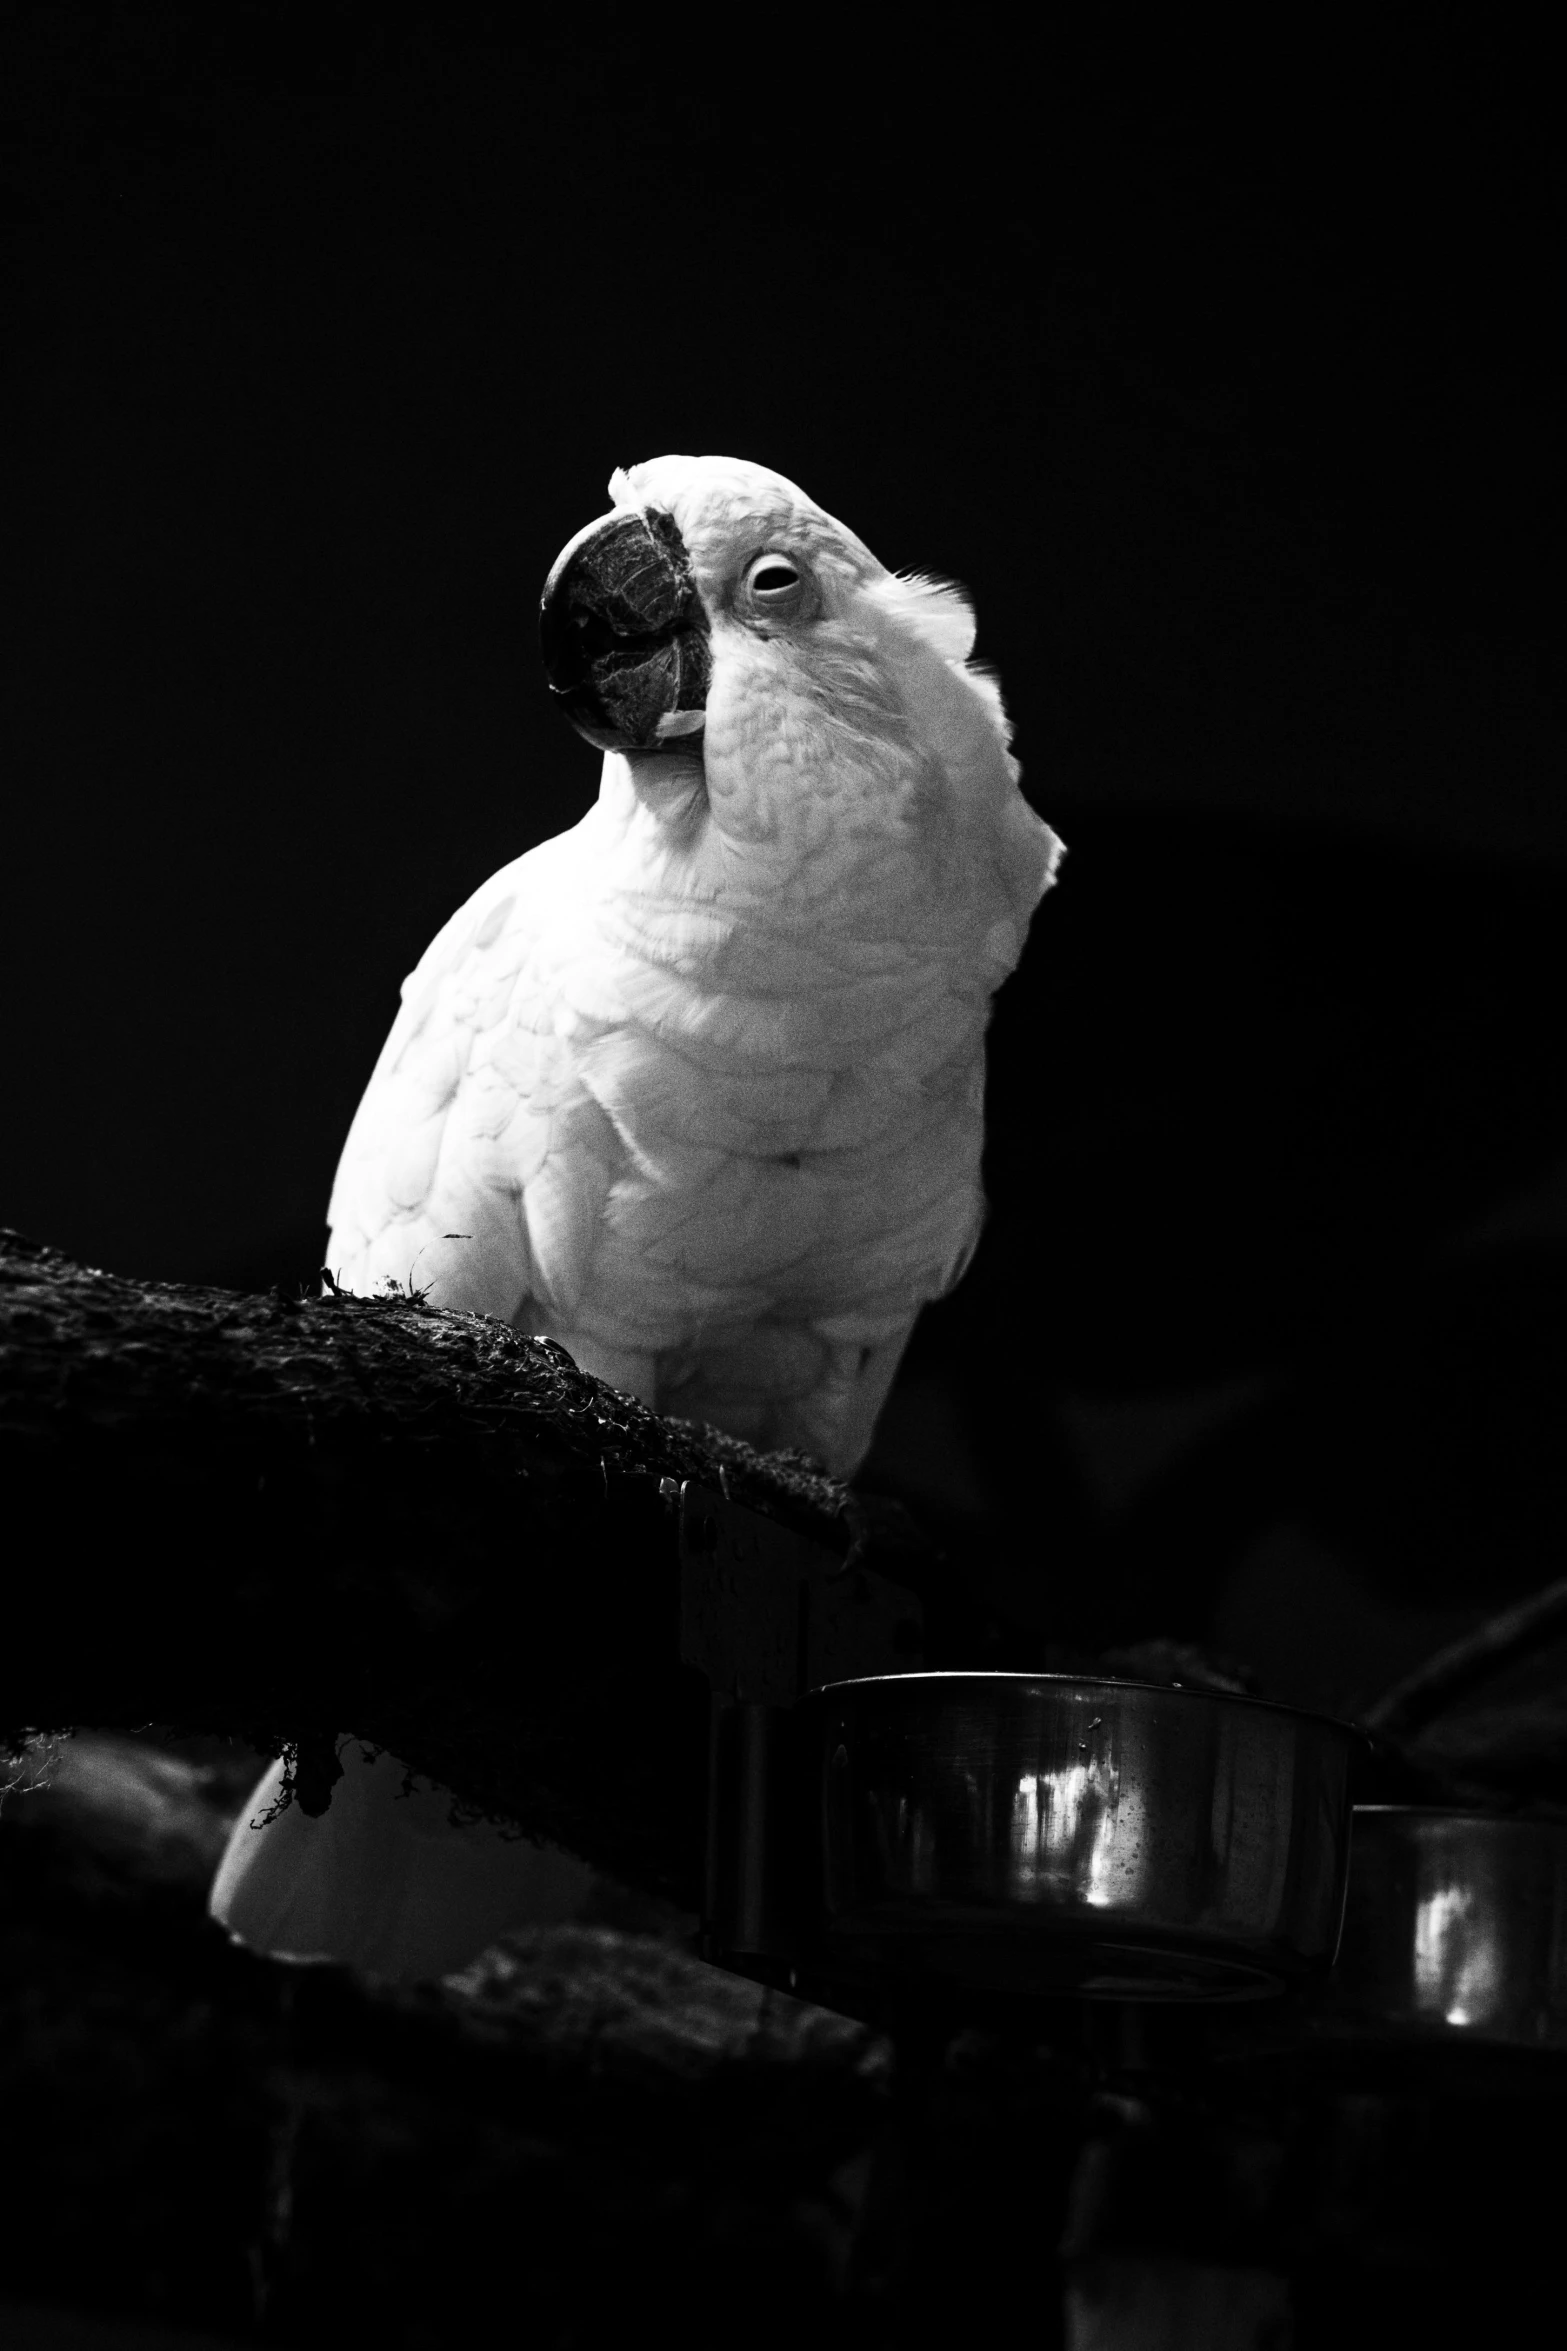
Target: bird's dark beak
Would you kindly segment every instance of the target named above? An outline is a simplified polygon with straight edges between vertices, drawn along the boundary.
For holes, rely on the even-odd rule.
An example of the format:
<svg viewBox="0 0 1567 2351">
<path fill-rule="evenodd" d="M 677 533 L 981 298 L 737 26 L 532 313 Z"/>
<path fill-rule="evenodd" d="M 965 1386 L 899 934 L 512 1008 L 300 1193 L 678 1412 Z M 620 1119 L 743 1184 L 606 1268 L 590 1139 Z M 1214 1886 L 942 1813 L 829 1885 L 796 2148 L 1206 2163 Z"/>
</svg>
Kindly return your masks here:
<svg viewBox="0 0 1567 2351">
<path fill-rule="evenodd" d="M 710 634 L 684 543 L 671 515 L 652 509 L 614 512 L 589 525 L 568 543 L 552 567 L 543 591 L 540 626 L 544 662 L 552 697 L 580 734 L 605 750 L 652 749 L 701 732 L 710 672 Z"/>
</svg>

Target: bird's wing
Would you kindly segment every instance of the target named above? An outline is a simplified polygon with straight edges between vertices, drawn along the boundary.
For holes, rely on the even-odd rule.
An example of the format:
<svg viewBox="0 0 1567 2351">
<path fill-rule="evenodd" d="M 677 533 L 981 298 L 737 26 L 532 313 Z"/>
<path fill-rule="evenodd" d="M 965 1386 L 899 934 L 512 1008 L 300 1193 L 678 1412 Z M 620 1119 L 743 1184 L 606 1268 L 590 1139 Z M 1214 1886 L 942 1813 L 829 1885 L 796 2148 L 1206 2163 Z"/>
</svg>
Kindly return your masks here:
<svg viewBox="0 0 1567 2351">
<path fill-rule="evenodd" d="M 363 1294 L 412 1285 L 443 1306 L 489 1314 L 537 1328 L 567 1325 L 582 1288 L 621 1150 L 612 1125 L 579 1079 L 582 1022 L 557 986 L 558 970 L 572 959 L 579 840 L 574 832 L 542 845 L 494 875 L 446 924 L 404 984 L 401 1006 L 346 1139 L 329 1206 L 328 1270 L 345 1288 Z"/>
</svg>

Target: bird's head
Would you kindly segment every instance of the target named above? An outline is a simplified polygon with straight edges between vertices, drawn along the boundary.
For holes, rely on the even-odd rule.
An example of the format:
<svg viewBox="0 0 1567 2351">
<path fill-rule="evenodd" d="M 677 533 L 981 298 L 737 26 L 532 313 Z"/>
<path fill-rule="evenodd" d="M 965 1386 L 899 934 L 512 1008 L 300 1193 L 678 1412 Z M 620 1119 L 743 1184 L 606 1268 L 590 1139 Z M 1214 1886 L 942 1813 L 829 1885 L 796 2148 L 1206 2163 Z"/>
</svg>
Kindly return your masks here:
<svg viewBox="0 0 1567 2351">
<path fill-rule="evenodd" d="M 1031 907 L 1048 877 L 1054 842 L 1021 800 L 999 687 L 970 661 L 975 620 L 964 592 L 947 582 L 891 574 L 855 535 L 780 475 L 745 460 L 670 455 L 612 475 L 612 510 L 579 532 L 556 560 L 543 591 L 542 632 L 546 671 L 555 701 L 588 741 L 631 758 L 666 751 L 700 760 L 707 804 L 728 839 L 799 847 L 915 828 L 925 836 L 1000 826 L 1031 872 L 1021 885 Z"/>
</svg>

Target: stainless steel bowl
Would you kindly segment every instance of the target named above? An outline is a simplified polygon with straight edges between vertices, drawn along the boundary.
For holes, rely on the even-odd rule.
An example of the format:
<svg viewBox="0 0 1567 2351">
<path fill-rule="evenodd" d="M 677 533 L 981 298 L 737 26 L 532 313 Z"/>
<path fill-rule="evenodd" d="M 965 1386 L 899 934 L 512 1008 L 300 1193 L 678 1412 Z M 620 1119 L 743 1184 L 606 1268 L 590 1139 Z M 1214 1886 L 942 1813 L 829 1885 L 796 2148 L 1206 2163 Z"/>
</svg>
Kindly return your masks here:
<svg viewBox="0 0 1567 2351">
<path fill-rule="evenodd" d="M 1525 1819 L 1452 1809 L 1376 1806 L 1356 1808 L 1344 1934 L 1338 1966 L 1320 2004 L 1323 2021 L 1356 2036 L 1544 2051 L 1567 2050 L 1567 1822 Z"/>
<path fill-rule="evenodd" d="M 1350 1727 L 1292 1709 L 1211 1691 L 1058 1675 L 927 1673 L 838 1682 L 803 1700 L 807 1784 L 820 1811 L 821 1876 L 815 1890 L 815 1944 L 823 1965 L 866 1974 L 925 1973 L 999 1989 L 1121 1999 L 1246 1999 L 1331 1966 L 1341 1921 L 1349 1838 L 1351 1758 L 1362 1742 Z"/>
</svg>

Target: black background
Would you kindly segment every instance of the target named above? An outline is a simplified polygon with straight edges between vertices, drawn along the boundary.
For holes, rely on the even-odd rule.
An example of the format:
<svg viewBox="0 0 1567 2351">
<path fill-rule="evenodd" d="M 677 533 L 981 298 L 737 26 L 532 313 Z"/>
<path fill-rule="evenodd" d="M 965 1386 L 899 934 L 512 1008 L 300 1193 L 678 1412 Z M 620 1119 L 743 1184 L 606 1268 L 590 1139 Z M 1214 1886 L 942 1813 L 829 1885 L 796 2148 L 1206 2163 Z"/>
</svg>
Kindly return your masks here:
<svg viewBox="0 0 1567 2351">
<path fill-rule="evenodd" d="M 1240 1652 L 1279 1695 L 1343 1706 L 1499 1601 L 1559 1571 L 1567 1518 L 1559 1432 L 1567 1378 L 1567 1119 L 1559 1035 L 1567 855 L 1557 621 L 1559 182 L 1543 39 L 1421 25 L 1215 38 L 924 40 L 913 20 L 598 11 L 526 29 L 510 9 L 48 4 L 8 10 L 3 34 L 6 1068 L 1 1217 L 114 1271 L 254 1286 L 313 1274 L 335 1155 L 410 966 L 447 913 L 495 867 L 582 813 L 597 763 L 545 707 L 532 614 L 553 553 L 603 503 L 610 468 L 675 448 L 747 455 L 786 472 L 893 564 L 963 579 L 1013 710 L 1028 789 L 1071 852 L 994 1029 L 990 1228 L 970 1283 L 922 1325 L 869 1470 L 1021 1617 L 1071 1638 L 1199 1632 Z"/>
</svg>

